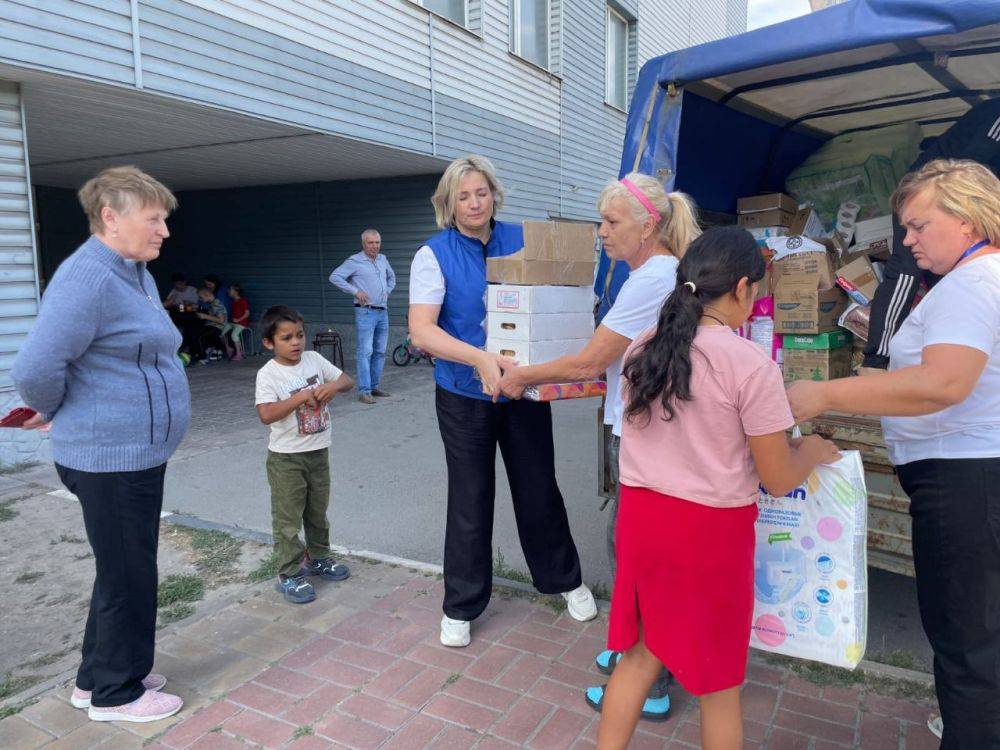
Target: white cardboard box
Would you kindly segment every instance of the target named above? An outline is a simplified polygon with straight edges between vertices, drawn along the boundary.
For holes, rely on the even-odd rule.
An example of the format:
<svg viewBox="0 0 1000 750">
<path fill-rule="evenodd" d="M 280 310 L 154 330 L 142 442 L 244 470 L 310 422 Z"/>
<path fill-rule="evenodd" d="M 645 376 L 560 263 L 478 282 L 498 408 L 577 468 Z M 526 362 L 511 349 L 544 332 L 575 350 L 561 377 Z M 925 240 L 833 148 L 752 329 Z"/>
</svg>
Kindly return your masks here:
<svg viewBox="0 0 1000 750">
<path fill-rule="evenodd" d="M 490 352 L 503 354 L 516 360 L 519 364 L 524 366 L 542 363 L 553 360 L 565 355 L 581 351 L 588 342 L 590 338 L 567 339 L 533 342 L 487 337 L 486 350 Z"/>
<path fill-rule="evenodd" d="M 487 288 L 487 312 L 528 313 L 578 313 L 587 312 L 592 314 L 595 298 L 591 287 L 537 286 L 498 284 L 489 284 Z"/>
<path fill-rule="evenodd" d="M 590 338 L 594 331 L 594 318 L 592 312 L 570 313 L 513 313 L 492 312 L 488 314 L 488 336 L 500 339 L 508 339 L 532 342 L 565 339 Z"/>
</svg>

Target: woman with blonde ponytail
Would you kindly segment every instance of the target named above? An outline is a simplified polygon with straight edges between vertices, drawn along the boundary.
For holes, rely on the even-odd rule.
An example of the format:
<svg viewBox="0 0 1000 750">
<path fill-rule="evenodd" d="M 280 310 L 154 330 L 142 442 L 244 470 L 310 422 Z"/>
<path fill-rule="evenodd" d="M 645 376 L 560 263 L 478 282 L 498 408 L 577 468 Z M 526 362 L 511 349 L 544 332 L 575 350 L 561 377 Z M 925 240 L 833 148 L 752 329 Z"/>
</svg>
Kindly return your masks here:
<svg viewBox="0 0 1000 750">
<path fill-rule="evenodd" d="M 660 309 L 675 285 L 677 268 L 688 247 L 700 234 L 693 203 L 687 195 L 677 192 L 667 193 L 657 178 L 634 172 L 619 180 L 609 182 L 600 194 L 597 206 L 602 219 L 598 234 L 610 259 L 627 264 L 631 273 L 619 292 L 614 304 L 582 351 L 543 364 L 505 369 L 498 388 L 507 397 L 519 398 L 527 385 L 592 380 L 606 377 L 608 385 L 604 422 L 613 429 L 606 450 L 612 482 L 617 486 L 619 446 L 623 412 L 620 384 L 624 353 L 635 337 L 656 323 Z M 650 692 L 641 716 L 649 720 L 666 720 L 669 707 L 667 689 L 669 674 L 664 670 Z M 606 651 L 597 656 L 597 667 L 609 675 L 621 654 Z M 594 687 L 587 690 L 587 702 L 599 712 L 603 701 L 603 688 Z M 612 521 L 617 510 L 617 498 L 612 506 Z"/>
</svg>

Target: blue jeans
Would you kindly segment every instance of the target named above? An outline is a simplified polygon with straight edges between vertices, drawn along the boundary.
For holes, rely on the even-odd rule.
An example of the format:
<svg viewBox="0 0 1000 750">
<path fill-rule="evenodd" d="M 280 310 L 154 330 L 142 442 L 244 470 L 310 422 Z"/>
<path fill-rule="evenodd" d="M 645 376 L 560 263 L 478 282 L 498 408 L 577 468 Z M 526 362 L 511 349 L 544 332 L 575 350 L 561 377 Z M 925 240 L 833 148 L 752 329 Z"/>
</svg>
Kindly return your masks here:
<svg viewBox="0 0 1000 750">
<path fill-rule="evenodd" d="M 383 368 L 388 337 L 388 310 L 377 310 L 365 307 L 355 307 L 355 313 L 357 332 L 357 386 L 360 393 L 369 394 L 374 389 L 378 389 Z"/>
</svg>

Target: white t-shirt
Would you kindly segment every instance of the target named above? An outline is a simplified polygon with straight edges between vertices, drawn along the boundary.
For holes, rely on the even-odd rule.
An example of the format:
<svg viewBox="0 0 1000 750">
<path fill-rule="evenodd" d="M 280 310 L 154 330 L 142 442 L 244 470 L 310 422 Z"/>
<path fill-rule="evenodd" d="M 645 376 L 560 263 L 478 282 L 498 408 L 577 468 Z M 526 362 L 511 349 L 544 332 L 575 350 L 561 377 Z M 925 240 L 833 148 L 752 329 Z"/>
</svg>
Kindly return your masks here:
<svg viewBox="0 0 1000 750">
<path fill-rule="evenodd" d="M 933 414 L 915 417 L 882 417 L 882 426 L 890 458 L 895 465 L 933 458 L 983 458 L 1000 457 L 1000 255 L 993 254 L 972 260 L 947 274 L 925 297 L 906 319 L 889 345 L 890 371 L 921 364 L 923 348 L 937 344 L 951 344 L 971 347 L 988 354 L 987 364 L 971 394 L 962 402 Z"/>
<path fill-rule="evenodd" d="M 411 264 L 411 270 L 409 284 L 409 298 L 410 304 L 427 304 L 442 305 L 445 297 L 445 279 L 433 250 L 425 245 L 418 250 Z"/>
<path fill-rule="evenodd" d="M 255 405 L 284 401 L 302 389 L 313 389 L 323 383 L 337 380 L 343 372 L 315 351 L 304 351 L 299 363 L 293 366 L 283 365 L 272 359 L 257 372 Z M 328 448 L 331 443 L 330 416 L 327 407 L 314 408 L 304 404 L 287 417 L 270 424 L 269 450 L 279 453 L 298 453 Z"/>
<path fill-rule="evenodd" d="M 656 324 L 662 305 L 676 285 L 676 273 L 679 262 L 677 258 L 667 255 L 654 255 L 638 268 L 632 271 L 622 286 L 612 307 L 600 323 L 615 333 L 633 340 L 642 332 Z M 613 435 L 621 436 L 623 405 L 621 389 L 621 372 L 623 368 L 623 357 L 619 357 L 606 369 L 607 395 L 604 416 L 604 423 L 612 426 Z"/>
</svg>

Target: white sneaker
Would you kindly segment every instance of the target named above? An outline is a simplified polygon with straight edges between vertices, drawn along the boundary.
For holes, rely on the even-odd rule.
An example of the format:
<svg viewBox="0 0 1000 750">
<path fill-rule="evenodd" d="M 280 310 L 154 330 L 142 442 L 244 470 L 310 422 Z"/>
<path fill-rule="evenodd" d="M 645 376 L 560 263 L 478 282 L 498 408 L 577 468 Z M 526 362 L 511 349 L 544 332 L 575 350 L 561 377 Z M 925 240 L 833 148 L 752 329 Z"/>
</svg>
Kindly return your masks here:
<svg viewBox="0 0 1000 750">
<path fill-rule="evenodd" d="M 469 621 L 456 620 L 443 615 L 441 623 L 440 642 L 445 646 L 459 648 L 468 646 L 471 640 L 470 633 L 471 629 Z"/>
<path fill-rule="evenodd" d="M 941 739 L 943 734 L 943 721 L 941 716 L 931 716 L 928 720 L 927 725 L 929 730 L 939 739 Z"/>
<path fill-rule="evenodd" d="M 572 591 L 562 594 L 563 598 L 567 601 L 567 609 L 569 614 L 578 621 L 585 622 L 594 619 L 597 615 L 597 607 L 593 594 L 585 584 L 581 584 L 580 586 Z"/>
</svg>

